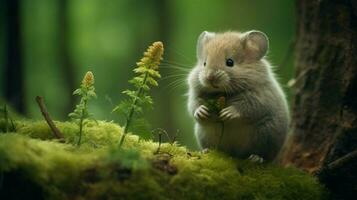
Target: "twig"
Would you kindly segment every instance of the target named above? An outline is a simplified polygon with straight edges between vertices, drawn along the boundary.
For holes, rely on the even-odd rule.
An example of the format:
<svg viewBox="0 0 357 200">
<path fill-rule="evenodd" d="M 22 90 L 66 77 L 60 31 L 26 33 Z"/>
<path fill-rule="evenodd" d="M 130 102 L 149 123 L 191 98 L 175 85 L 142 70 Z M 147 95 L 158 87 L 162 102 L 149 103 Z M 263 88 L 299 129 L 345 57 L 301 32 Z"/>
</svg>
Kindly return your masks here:
<svg viewBox="0 0 357 200">
<path fill-rule="evenodd" d="M 158 154 L 160 152 L 162 139 L 162 135 L 163 134 L 159 133 L 159 145 L 157 150 L 155 154 Z"/>
<path fill-rule="evenodd" d="M 328 170 L 333 170 L 339 168 L 349 162 L 353 159 L 356 159 L 357 157 L 357 150 L 355 150 L 339 158 L 332 162 L 327 165 Z"/>
<path fill-rule="evenodd" d="M 151 131 L 152 135 L 153 134 L 157 132 L 159 139 L 159 145 L 157 151 L 156 150 L 155 154 L 158 154 L 160 151 L 162 140 L 162 135 L 164 134 L 170 139 L 168 136 L 167 132 L 163 129 L 161 128 L 157 128 Z"/>
<path fill-rule="evenodd" d="M 333 176 L 337 176 L 341 173 L 345 173 L 344 169 L 346 165 L 347 166 L 355 165 L 357 157 L 357 150 L 353 150 L 355 151 L 350 152 L 343 156 L 323 166 L 317 171 L 314 174 L 318 176 L 320 180 L 330 179 L 332 175 Z M 341 170 L 342 168 L 342 172 Z"/>
<path fill-rule="evenodd" d="M 45 119 L 47 123 L 51 129 L 55 137 L 56 138 L 63 142 L 64 137 L 63 135 L 57 127 L 56 127 L 49 114 L 47 111 L 46 107 L 44 103 L 43 97 L 37 96 L 36 97 L 36 102 L 37 102 L 42 114 Z"/>
<path fill-rule="evenodd" d="M 170 143 L 172 146 L 174 144 L 179 134 L 180 130 L 178 128 L 176 132 L 176 133 L 171 140 Z M 170 141 L 170 138 L 166 132 L 168 138 L 169 138 Z"/>
</svg>

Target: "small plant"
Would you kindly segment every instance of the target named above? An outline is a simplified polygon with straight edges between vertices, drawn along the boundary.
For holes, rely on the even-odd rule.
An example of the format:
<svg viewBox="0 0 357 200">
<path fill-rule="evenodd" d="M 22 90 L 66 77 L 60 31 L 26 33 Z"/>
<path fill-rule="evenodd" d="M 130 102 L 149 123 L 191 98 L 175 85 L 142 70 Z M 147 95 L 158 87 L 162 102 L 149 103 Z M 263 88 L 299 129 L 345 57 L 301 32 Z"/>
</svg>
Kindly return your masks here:
<svg viewBox="0 0 357 200">
<path fill-rule="evenodd" d="M 7 106 L 5 103 L 3 109 L 0 109 L 1 112 L 3 112 L 4 121 L 5 125 L 4 132 L 6 133 L 10 131 L 16 131 L 13 121 L 9 114 L 7 107 Z"/>
<path fill-rule="evenodd" d="M 154 135 L 157 134 L 158 136 L 158 141 L 159 143 L 157 151 L 156 150 L 155 154 L 161 153 L 160 152 L 162 141 L 162 135 L 166 135 L 169 140 L 170 138 L 167 132 L 165 132 L 167 131 L 161 128 L 158 128 L 153 130 L 150 132 Z"/>
<path fill-rule="evenodd" d="M 138 75 L 129 81 L 134 87 L 134 90 L 125 90 L 121 92 L 129 97 L 125 100 L 121 101 L 113 110 L 113 112 L 117 112 L 121 114 L 125 117 L 125 125 L 123 133 L 120 139 L 119 146 L 122 146 L 126 135 L 127 134 L 132 122 L 133 122 L 134 114 L 142 113 L 144 106 L 148 107 L 152 107 L 153 103 L 152 97 L 148 95 L 151 86 L 158 86 L 156 79 L 160 78 L 161 76 L 158 70 L 159 66 L 164 50 L 162 42 L 155 42 L 150 46 L 144 54 L 143 58 L 138 62 L 136 67 L 133 71 Z"/>
<path fill-rule="evenodd" d="M 224 108 L 225 108 L 226 104 L 226 98 L 223 96 L 221 96 L 216 99 L 210 99 L 205 102 L 204 103 L 204 104 L 211 112 L 217 119 L 220 111 Z M 221 143 L 222 137 L 223 139 L 224 129 L 224 121 L 218 120 L 218 121 L 221 125 L 221 131 L 219 139 L 217 146 L 218 147 Z"/>
<path fill-rule="evenodd" d="M 5 104 L 3 109 L 5 122 L 5 132 L 6 134 L 9 130 L 9 121 L 8 112 L 6 104 Z"/>
<path fill-rule="evenodd" d="M 73 93 L 73 95 L 77 95 L 81 97 L 80 102 L 72 113 L 69 114 L 69 117 L 73 120 L 77 121 L 77 122 L 79 126 L 79 138 L 77 144 L 79 147 L 81 143 L 82 134 L 86 119 L 92 118 L 92 116 L 88 111 L 88 101 L 96 96 L 94 85 L 94 76 L 92 72 L 88 71 L 85 75 L 80 86 L 80 88 L 76 89 Z"/>
</svg>

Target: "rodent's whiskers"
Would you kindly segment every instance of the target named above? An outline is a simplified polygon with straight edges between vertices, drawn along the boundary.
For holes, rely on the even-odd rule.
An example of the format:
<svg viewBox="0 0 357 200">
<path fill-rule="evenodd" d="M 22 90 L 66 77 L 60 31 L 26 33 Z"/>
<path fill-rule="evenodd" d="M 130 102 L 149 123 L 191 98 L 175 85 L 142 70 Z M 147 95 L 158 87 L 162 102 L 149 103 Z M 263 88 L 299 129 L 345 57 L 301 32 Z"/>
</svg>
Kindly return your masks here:
<svg viewBox="0 0 357 200">
<path fill-rule="evenodd" d="M 163 60 L 161 63 L 160 67 L 163 68 L 166 73 L 162 73 L 163 75 L 164 76 L 160 79 L 164 81 L 169 79 L 169 83 L 164 87 L 164 89 L 168 89 L 168 92 L 171 92 L 184 85 L 185 85 L 187 76 L 190 72 L 193 65 L 188 65 L 180 63 L 173 61 Z M 174 52 L 177 53 L 179 52 Z"/>
<path fill-rule="evenodd" d="M 166 47 L 167 53 L 173 55 L 171 54 L 175 54 L 179 56 L 184 59 L 185 59 L 186 62 L 191 63 L 192 63 L 192 67 L 194 64 L 194 59 L 187 57 L 189 56 L 187 56 L 183 54 L 185 53 L 181 52 L 175 48 L 171 47 L 171 46 L 166 44 Z"/>
<path fill-rule="evenodd" d="M 185 81 L 185 79 L 184 79 L 179 78 L 175 80 L 168 84 L 165 88 L 169 89 L 168 93 L 169 92 L 170 93 L 179 87 L 183 85 L 184 85 Z"/>
<path fill-rule="evenodd" d="M 185 77 L 188 75 L 186 74 L 170 74 L 172 75 L 168 75 L 160 79 L 160 81 L 161 81 L 173 78 L 181 77 Z"/>
<path fill-rule="evenodd" d="M 169 81 L 167 85 L 163 88 L 165 89 L 169 89 L 169 92 L 173 91 L 179 87 L 181 86 L 186 82 L 187 72 L 181 73 L 177 73 L 176 71 L 172 71 L 168 73 L 169 74 L 160 79 L 160 81 Z"/>
<path fill-rule="evenodd" d="M 169 69 L 175 69 L 183 71 L 188 72 L 191 70 L 188 67 L 190 66 L 181 65 L 170 63 L 165 63 L 165 62 L 161 64 L 160 67 Z"/>
<path fill-rule="evenodd" d="M 187 74 L 190 70 L 186 68 L 175 66 L 171 65 L 161 64 L 160 67 L 164 69 L 174 69 L 180 71 L 187 72 Z"/>
<path fill-rule="evenodd" d="M 186 67 L 190 67 L 192 65 L 176 62 L 176 61 L 162 60 L 161 64 L 162 63 L 164 63 L 176 66 Z"/>
</svg>

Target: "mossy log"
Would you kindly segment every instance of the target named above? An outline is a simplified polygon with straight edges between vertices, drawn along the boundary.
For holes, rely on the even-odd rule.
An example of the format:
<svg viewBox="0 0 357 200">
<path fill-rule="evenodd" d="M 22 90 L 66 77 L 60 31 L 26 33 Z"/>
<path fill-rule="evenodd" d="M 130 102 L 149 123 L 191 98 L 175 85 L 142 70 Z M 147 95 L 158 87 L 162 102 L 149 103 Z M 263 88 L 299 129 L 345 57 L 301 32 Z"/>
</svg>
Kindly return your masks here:
<svg viewBox="0 0 357 200">
<path fill-rule="evenodd" d="M 159 152 L 157 152 L 158 143 L 148 140 L 142 140 L 137 136 L 129 134 L 122 148 L 117 148 L 122 129 L 113 123 L 101 121 L 87 124 L 82 138 L 83 144 L 79 147 L 75 146 L 78 129 L 76 124 L 68 122 L 56 122 L 56 125 L 64 135 L 66 143 L 57 142 L 44 120 L 35 122 L 16 122 L 16 133 L 0 133 L 0 199 L 276 199 L 325 199 L 327 194 L 324 189 L 315 178 L 295 168 L 285 168 L 271 164 L 259 164 L 241 160 L 237 160 L 213 150 L 206 153 L 191 151 L 176 143 L 172 144 L 166 143 L 162 144 Z"/>
</svg>

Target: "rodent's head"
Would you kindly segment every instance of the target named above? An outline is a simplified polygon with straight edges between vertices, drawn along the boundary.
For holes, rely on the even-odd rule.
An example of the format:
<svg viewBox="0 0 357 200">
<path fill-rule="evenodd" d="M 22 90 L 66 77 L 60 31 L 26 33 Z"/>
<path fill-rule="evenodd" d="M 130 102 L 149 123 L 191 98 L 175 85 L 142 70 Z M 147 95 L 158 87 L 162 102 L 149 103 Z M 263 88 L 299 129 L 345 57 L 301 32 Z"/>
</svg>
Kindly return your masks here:
<svg viewBox="0 0 357 200">
<path fill-rule="evenodd" d="M 261 60 L 265 55 L 268 49 L 268 39 L 266 35 L 259 31 L 251 31 L 244 33 L 235 32 L 215 33 L 205 31 L 198 37 L 197 52 L 198 63 L 195 69 L 198 80 L 197 84 L 202 87 L 205 91 L 220 92 L 232 92 L 249 87 L 250 84 L 254 84 L 262 76 L 267 76 L 266 67 Z"/>
</svg>

